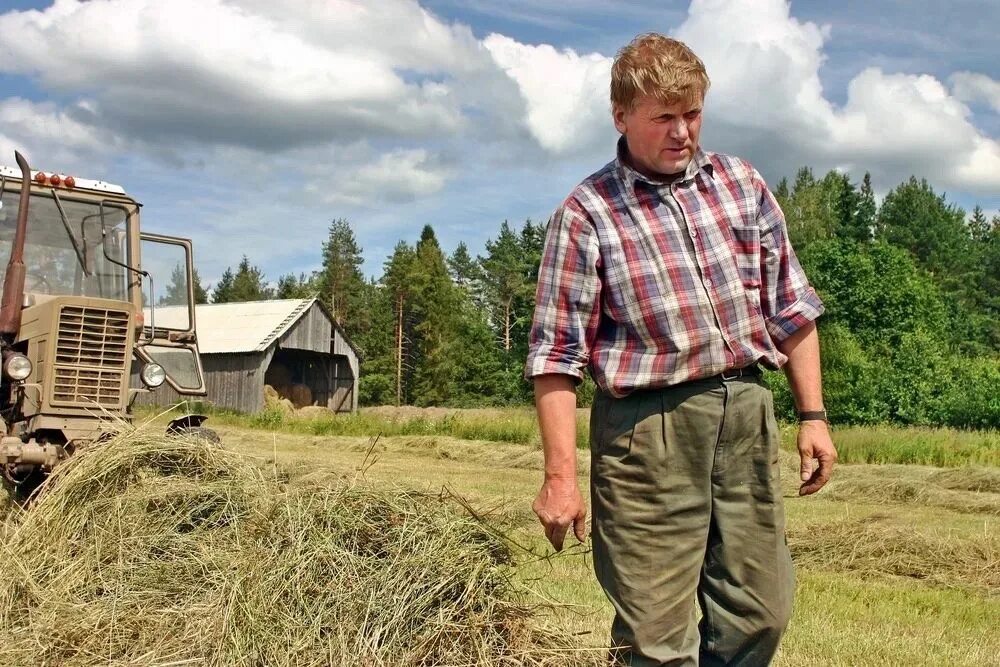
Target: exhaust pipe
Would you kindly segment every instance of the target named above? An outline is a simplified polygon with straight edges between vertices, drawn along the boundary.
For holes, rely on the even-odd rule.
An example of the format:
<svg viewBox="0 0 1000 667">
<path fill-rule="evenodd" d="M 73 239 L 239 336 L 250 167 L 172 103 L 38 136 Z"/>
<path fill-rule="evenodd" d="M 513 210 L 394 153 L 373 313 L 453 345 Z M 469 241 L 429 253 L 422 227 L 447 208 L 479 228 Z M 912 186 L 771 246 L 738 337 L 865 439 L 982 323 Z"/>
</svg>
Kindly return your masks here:
<svg viewBox="0 0 1000 667">
<path fill-rule="evenodd" d="M 0 335 L 11 342 L 19 330 L 24 296 L 26 270 L 23 262 L 31 182 L 30 169 L 26 159 L 15 150 L 15 159 L 21 170 L 22 178 L 16 229 L 9 262 L 6 269 L 2 299 L 0 303 Z"/>
</svg>

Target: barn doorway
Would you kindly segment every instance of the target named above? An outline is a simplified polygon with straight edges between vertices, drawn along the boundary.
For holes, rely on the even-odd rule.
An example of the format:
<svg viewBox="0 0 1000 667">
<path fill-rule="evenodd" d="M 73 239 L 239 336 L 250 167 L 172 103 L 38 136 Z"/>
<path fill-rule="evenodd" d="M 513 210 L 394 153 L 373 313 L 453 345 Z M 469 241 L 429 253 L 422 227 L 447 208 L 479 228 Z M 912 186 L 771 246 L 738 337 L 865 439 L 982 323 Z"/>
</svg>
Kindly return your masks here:
<svg viewBox="0 0 1000 667">
<path fill-rule="evenodd" d="M 351 412 L 352 406 L 354 380 L 347 357 L 293 349 L 277 349 L 265 373 L 264 381 L 274 389 L 280 397 L 289 399 L 296 409 L 308 406 L 321 406 L 337 412 Z"/>
</svg>

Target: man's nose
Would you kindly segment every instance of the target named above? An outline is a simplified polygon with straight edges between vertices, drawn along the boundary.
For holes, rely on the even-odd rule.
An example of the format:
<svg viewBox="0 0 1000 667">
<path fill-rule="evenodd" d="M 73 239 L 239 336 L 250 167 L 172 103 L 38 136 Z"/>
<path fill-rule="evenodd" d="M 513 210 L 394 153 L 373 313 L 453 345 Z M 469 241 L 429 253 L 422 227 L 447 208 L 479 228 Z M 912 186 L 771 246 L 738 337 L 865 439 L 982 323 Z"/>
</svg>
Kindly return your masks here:
<svg viewBox="0 0 1000 667">
<path fill-rule="evenodd" d="M 679 140 L 686 140 L 689 134 L 688 129 L 688 125 L 685 119 L 681 118 L 670 124 L 669 135 L 672 139 Z"/>
</svg>

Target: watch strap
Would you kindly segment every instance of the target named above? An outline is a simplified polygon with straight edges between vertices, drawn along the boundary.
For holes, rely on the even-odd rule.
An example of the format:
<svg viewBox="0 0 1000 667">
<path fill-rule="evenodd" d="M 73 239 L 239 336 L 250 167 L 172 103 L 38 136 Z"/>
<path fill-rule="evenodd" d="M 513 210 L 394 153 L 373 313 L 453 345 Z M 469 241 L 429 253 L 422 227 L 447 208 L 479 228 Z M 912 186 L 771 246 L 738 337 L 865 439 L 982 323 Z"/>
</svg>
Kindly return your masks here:
<svg viewBox="0 0 1000 667">
<path fill-rule="evenodd" d="M 817 420 L 828 422 L 826 409 L 823 410 L 805 411 L 798 412 L 798 418 L 799 422 Z"/>
</svg>

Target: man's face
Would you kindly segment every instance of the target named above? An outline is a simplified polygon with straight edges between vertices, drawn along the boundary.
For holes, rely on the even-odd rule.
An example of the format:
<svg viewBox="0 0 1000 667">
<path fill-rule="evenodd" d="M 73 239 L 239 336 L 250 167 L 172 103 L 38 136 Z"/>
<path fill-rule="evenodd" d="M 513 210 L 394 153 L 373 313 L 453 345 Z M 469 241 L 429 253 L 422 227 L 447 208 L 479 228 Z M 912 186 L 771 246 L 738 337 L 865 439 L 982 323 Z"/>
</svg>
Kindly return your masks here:
<svg viewBox="0 0 1000 667">
<path fill-rule="evenodd" d="M 667 105 L 653 97 L 644 95 L 638 98 L 633 108 L 628 111 L 616 107 L 613 112 L 615 125 L 619 132 L 625 136 L 633 168 L 646 176 L 653 178 L 675 175 L 684 171 L 697 150 L 702 120 L 703 98 L 692 102 L 679 102 Z"/>
</svg>

